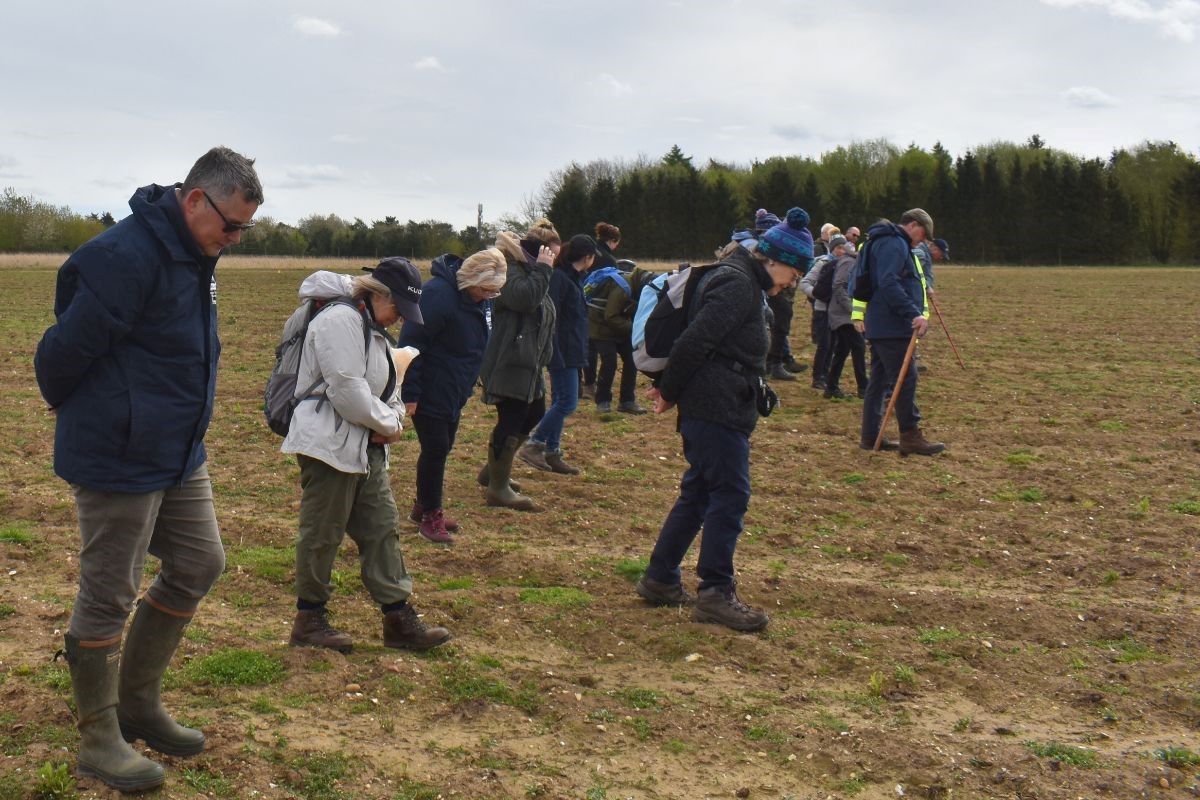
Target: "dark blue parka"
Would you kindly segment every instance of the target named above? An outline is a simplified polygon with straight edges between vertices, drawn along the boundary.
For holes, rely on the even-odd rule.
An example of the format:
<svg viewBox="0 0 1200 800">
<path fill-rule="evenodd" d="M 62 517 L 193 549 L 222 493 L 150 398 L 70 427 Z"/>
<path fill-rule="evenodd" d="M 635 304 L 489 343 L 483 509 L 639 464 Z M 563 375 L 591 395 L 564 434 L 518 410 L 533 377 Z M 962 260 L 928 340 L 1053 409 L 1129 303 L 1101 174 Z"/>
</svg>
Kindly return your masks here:
<svg viewBox="0 0 1200 800">
<path fill-rule="evenodd" d="M 458 290 L 456 276 L 463 260 L 454 254 L 445 254 L 433 260 L 430 280 L 424 284 L 419 302 L 424 325 L 405 320 L 399 342 L 401 346 L 415 346 L 421 353 L 410 365 L 405 375 L 401 392 L 404 403 L 418 403 L 417 414 L 443 420 L 457 420 L 471 395 L 479 373 L 489 334 L 485 313 L 491 301 L 474 302 L 466 291 Z"/>
<path fill-rule="evenodd" d="M 173 188 L 151 185 L 138 189 L 129 202 L 133 214 L 80 247 L 59 270 L 54 309 L 57 322 L 46 331 L 37 348 L 34 365 L 42 397 L 57 411 L 54 462 L 55 472 L 67 482 L 102 491 L 146 493 L 178 485 L 207 459 L 203 440 L 212 415 L 220 345 L 217 333 L 215 257 L 204 257 L 187 228 Z"/>
<path fill-rule="evenodd" d="M 868 339 L 900 338 L 908 340 L 912 335 L 912 319 L 924 313 L 924 288 L 914 260 L 911 241 L 903 228 L 888 221 L 874 224 L 868 231 L 868 243 L 860 257 L 869 259 L 868 265 L 874 289 L 864 315 L 865 334 Z"/>
<path fill-rule="evenodd" d="M 557 326 L 549 369 L 556 370 L 574 368 L 582 368 L 586 365 L 588 344 L 588 323 L 587 308 L 582 287 L 583 275 L 570 264 L 562 264 L 555 267 L 551 275 L 549 295 L 554 304 L 557 318 Z"/>
</svg>

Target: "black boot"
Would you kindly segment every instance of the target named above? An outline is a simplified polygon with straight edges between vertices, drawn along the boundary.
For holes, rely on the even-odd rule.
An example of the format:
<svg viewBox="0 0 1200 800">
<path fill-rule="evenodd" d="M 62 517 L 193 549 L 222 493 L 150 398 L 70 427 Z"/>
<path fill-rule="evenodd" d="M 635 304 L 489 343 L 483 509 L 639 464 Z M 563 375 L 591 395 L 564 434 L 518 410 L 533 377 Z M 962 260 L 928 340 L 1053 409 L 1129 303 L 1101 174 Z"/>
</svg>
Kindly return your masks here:
<svg viewBox="0 0 1200 800">
<path fill-rule="evenodd" d="M 97 647 L 85 646 L 74 636 L 66 634 L 64 653 L 70 669 L 80 740 L 77 770 L 81 776 L 97 778 L 109 786 L 124 792 L 144 791 L 161 785 L 166 778 L 161 766 L 139 754 L 123 739 L 117 717 L 120 642 Z"/>
<path fill-rule="evenodd" d="M 161 700 L 162 677 L 181 640 L 184 629 L 192 618 L 175 616 L 159 610 L 143 599 L 138 605 L 126 639 L 120 669 L 118 719 L 123 737 L 130 742 L 141 739 L 152 749 L 168 755 L 187 756 L 198 754 L 205 748 L 205 736 L 201 731 L 179 725 L 167 712 Z"/>
</svg>

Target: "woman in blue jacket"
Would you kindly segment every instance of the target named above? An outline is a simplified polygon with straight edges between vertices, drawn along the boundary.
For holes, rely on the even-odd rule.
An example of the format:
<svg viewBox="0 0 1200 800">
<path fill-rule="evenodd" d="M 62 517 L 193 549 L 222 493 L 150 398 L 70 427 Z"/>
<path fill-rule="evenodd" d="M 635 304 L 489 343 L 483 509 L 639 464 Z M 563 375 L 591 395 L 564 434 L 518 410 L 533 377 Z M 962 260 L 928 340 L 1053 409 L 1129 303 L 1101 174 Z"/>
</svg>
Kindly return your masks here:
<svg viewBox="0 0 1200 800">
<path fill-rule="evenodd" d="M 443 514 L 443 487 L 446 461 L 454 443 L 462 409 L 472 394 L 480 370 L 489 335 L 490 304 L 505 283 L 507 267 L 502 252 L 491 247 L 464 260 L 450 253 L 439 257 L 432 262 L 432 277 L 425 285 L 419 302 L 424 324 L 404 322 L 399 344 L 415 346 L 421 353 L 408 368 L 402 386 L 402 396 L 420 442 L 420 453 L 416 466 L 416 498 L 408 519 L 420 525 L 420 534 L 431 542 L 450 543 L 459 524 Z"/>
<path fill-rule="evenodd" d="M 550 281 L 549 295 L 554 304 L 557 320 L 553 351 L 549 366 L 552 401 L 527 443 L 518 451 L 522 460 L 538 469 L 564 474 L 579 474 L 579 469 L 562 460 L 561 438 L 566 418 L 577 409 L 579 394 L 579 372 L 587 362 L 588 328 L 587 308 L 582 288 L 582 273 L 588 270 L 596 259 L 597 244 L 590 236 L 580 234 L 573 237 L 559 253 Z"/>
</svg>

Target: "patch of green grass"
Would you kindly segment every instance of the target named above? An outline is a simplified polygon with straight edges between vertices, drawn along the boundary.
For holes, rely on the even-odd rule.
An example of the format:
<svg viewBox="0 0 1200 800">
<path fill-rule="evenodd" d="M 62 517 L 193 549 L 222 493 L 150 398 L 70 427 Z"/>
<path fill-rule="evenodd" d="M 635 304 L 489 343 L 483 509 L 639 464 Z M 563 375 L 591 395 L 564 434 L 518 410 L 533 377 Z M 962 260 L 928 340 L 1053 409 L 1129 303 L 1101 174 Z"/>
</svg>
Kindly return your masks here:
<svg viewBox="0 0 1200 800">
<path fill-rule="evenodd" d="M 644 573 L 648 565 L 648 558 L 623 558 L 618 560 L 614 566 L 613 571 L 619 576 L 630 582 L 636 582 Z"/>
<path fill-rule="evenodd" d="M 285 677 L 285 668 L 277 658 L 261 652 L 241 649 L 225 649 L 189 662 L 183 670 L 192 682 L 214 686 L 237 686 L 274 684 Z"/>
<path fill-rule="evenodd" d="M 817 726 L 834 730 L 838 732 L 845 732 L 850 730 L 849 726 L 844 720 L 828 711 L 819 711 L 814 721 Z"/>
<path fill-rule="evenodd" d="M 1036 487 L 1032 487 L 1020 490 L 1016 494 L 1017 499 L 1026 502 L 1040 502 L 1046 499 L 1047 495 L 1044 491 Z"/>
<path fill-rule="evenodd" d="M 1127 425 L 1123 422 L 1119 420 L 1107 420 L 1097 423 L 1100 430 L 1107 432 L 1121 432 L 1127 429 Z"/>
<path fill-rule="evenodd" d="M 201 767 L 194 768 L 185 767 L 180 770 L 180 776 L 184 784 L 190 787 L 199 793 L 207 796 L 220 798 L 236 796 L 236 790 L 231 780 L 220 774 Z"/>
<path fill-rule="evenodd" d="M 473 578 L 467 577 L 458 577 L 444 580 L 436 585 L 436 589 L 444 591 L 470 589 L 475 586 L 475 582 Z"/>
<path fill-rule="evenodd" d="M 299 780 L 285 781 L 294 789 L 301 793 L 306 800 L 350 800 L 355 794 L 352 787 L 343 791 L 340 782 L 354 775 L 353 759 L 341 753 L 310 753 L 295 759 L 290 762 L 293 771 L 299 776 Z"/>
<path fill-rule="evenodd" d="M 276 583 L 287 583 L 291 581 L 294 573 L 296 555 L 294 546 L 280 547 L 262 546 L 264 547 L 237 548 L 231 549 L 228 557 L 231 566 L 242 569 L 257 577 Z"/>
<path fill-rule="evenodd" d="M 570 587 L 554 587 L 529 588 L 521 590 L 518 595 L 518 599 L 523 603 L 571 608 L 584 608 L 590 605 L 592 601 L 592 596 L 586 592 Z"/>
<path fill-rule="evenodd" d="M 78 797 L 76 782 L 67 764 L 63 763 L 56 764 L 46 761 L 36 772 L 33 798 L 37 800 L 66 800 Z"/>
<path fill-rule="evenodd" d="M 35 539 L 34 534 L 30 532 L 28 523 L 15 522 L 0 525 L 0 542 L 5 542 L 22 545 L 28 545 Z"/>
<path fill-rule="evenodd" d="M 894 668 L 894 677 L 897 683 L 903 685 L 914 685 L 916 682 L 916 670 L 908 665 L 898 664 Z"/>
<path fill-rule="evenodd" d="M 40 670 L 39 678 L 45 685 L 54 690 L 60 692 L 65 693 L 69 691 L 71 687 L 71 681 L 69 669 L 56 663 L 48 663 Z"/>
<path fill-rule="evenodd" d="M 952 730 L 957 733 L 965 732 L 969 729 L 973 721 L 971 717 L 958 718 L 954 724 Z"/>
<path fill-rule="evenodd" d="M 909 563 L 910 559 L 908 555 L 899 553 L 886 553 L 881 556 L 881 560 L 886 564 L 890 566 L 900 567 Z"/>
<path fill-rule="evenodd" d="M 7 603 L 0 603 L 0 619 L 2 619 L 15 615 L 16 609 L 14 605 Z"/>
<path fill-rule="evenodd" d="M 847 795 L 852 796 L 856 795 L 863 791 L 867 786 L 867 782 L 862 777 L 854 777 L 841 781 L 838 785 L 839 790 Z"/>
<path fill-rule="evenodd" d="M 489 655 L 482 654 L 475 657 L 475 660 L 479 665 L 488 669 L 497 669 L 502 667 L 502 663 L 499 659 Z"/>
<path fill-rule="evenodd" d="M 1024 467 L 1039 460 L 1040 457 L 1027 450 L 1017 450 L 1005 456 L 1005 462 L 1013 466 Z"/>
<path fill-rule="evenodd" d="M 642 717 L 633 717 L 625 721 L 632 728 L 635 736 L 640 741 L 645 741 L 653 737 L 653 729 L 648 720 Z"/>
<path fill-rule="evenodd" d="M 652 689 L 633 687 L 628 687 L 617 691 L 613 694 L 635 709 L 644 709 L 656 707 L 662 698 L 661 692 Z"/>
<path fill-rule="evenodd" d="M 1177 513 L 1191 515 L 1200 515 L 1200 501 L 1188 500 L 1173 503 L 1168 506 L 1169 510 Z"/>
<path fill-rule="evenodd" d="M 662 748 L 671 754 L 681 754 L 687 752 L 691 747 L 686 743 L 676 739 L 671 739 L 663 743 Z"/>
<path fill-rule="evenodd" d="M 777 730 L 766 724 L 751 725 L 745 732 L 745 737 L 748 741 L 757 742 L 766 742 L 778 746 L 784 745 L 787 741 L 787 736 L 782 732 Z"/>
<path fill-rule="evenodd" d="M 1175 769 L 1184 770 L 1200 766 L 1200 755 L 1185 747 L 1170 746 L 1154 750 L 1154 757 Z"/>
<path fill-rule="evenodd" d="M 956 640 L 962 638 L 963 634 L 953 628 L 947 628 L 943 626 L 935 628 L 922 628 L 918 629 L 917 642 L 928 645 L 943 643 Z"/>
<path fill-rule="evenodd" d="M 1130 636 L 1126 635 L 1117 640 L 1096 640 L 1092 645 L 1117 653 L 1116 662 L 1121 663 L 1133 663 L 1144 660 L 1161 660 L 1162 656 L 1156 653 L 1148 647 L 1138 642 Z"/>
<path fill-rule="evenodd" d="M 841 479 L 844 484 L 852 485 L 866 481 L 868 477 L 863 474 L 855 472 L 856 473 L 850 473 L 846 475 Z"/>
<path fill-rule="evenodd" d="M 1099 766 L 1097 752 L 1056 742 L 1041 743 L 1034 741 L 1026 741 L 1025 746 L 1038 757 L 1051 759 L 1060 763 L 1081 768 L 1093 768 Z"/>
<path fill-rule="evenodd" d="M 533 714 L 538 709 L 538 700 L 535 692 L 527 688 L 515 690 L 503 681 L 482 674 L 477 667 L 469 663 L 457 662 L 448 662 L 444 671 L 439 680 L 442 690 L 452 703 L 461 703 L 479 700 L 490 701 L 498 704 L 511 706 Z"/>
<path fill-rule="evenodd" d="M 1101 577 L 1101 583 L 1106 586 L 1110 586 L 1116 583 L 1120 578 L 1120 573 L 1111 569 L 1104 572 Z"/>
</svg>

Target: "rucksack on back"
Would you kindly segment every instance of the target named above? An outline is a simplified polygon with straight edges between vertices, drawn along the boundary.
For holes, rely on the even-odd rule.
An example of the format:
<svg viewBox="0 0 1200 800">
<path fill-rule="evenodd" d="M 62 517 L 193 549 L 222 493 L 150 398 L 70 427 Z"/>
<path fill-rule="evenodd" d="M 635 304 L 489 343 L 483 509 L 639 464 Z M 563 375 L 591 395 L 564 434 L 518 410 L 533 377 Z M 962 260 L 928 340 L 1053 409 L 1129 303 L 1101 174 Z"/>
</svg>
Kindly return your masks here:
<svg viewBox="0 0 1200 800">
<path fill-rule="evenodd" d="M 297 381 L 306 334 L 313 318 L 322 310 L 333 305 L 347 305 L 363 315 L 364 344 L 369 347 L 370 328 L 366 318 L 356 302 L 346 297 L 327 299 L 307 299 L 290 315 L 284 326 L 280 342 L 275 349 L 276 363 L 267 381 L 264 392 L 264 414 L 268 425 L 272 431 L 281 436 L 287 436 L 295 409 L 299 402 L 311 395 L 324 381 L 320 380 L 297 394 Z"/>
<path fill-rule="evenodd" d="M 631 289 L 628 279 L 629 274 L 620 270 L 616 266 L 604 267 L 589 274 L 584 281 L 582 289 L 587 307 L 602 311 L 606 311 L 610 282 L 614 282 L 622 288 L 627 298 L 631 297 Z"/>
<path fill-rule="evenodd" d="M 836 272 L 836 259 L 831 257 L 822 262 L 820 275 L 813 287 L 813 298 L 824 303 L 829 303 L 832 298 L 832 287 L 834 275 Z"/>
<path fill-rule="evenodd" d="M 723 264 L 718 264 L 690 267 L 681 264 L 681 269 L 657 277 L 643 288 L 634 319 L 631 338 L 634 364 L 643 373 L 655 378 L 659 377 L 666 368 L 672 347 L 689 322 L 688 315 L 689 304 L 705 274 Z"/>
</svg>

